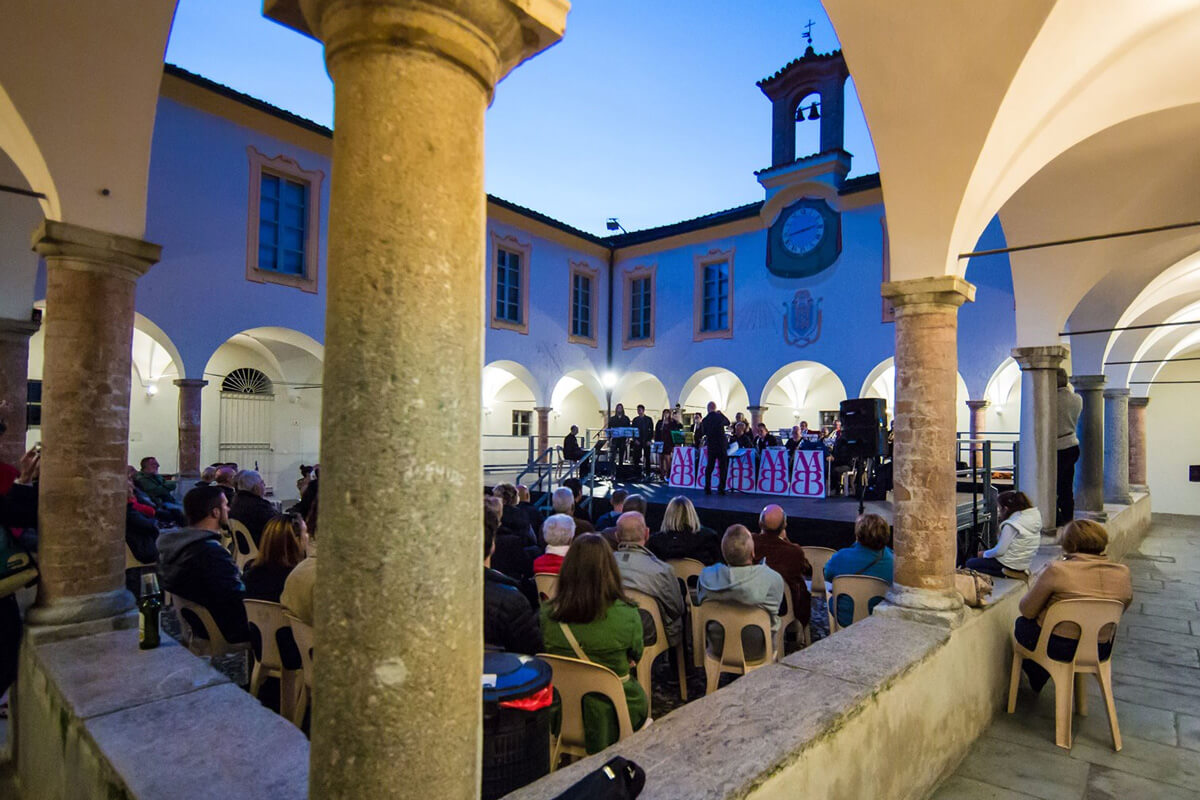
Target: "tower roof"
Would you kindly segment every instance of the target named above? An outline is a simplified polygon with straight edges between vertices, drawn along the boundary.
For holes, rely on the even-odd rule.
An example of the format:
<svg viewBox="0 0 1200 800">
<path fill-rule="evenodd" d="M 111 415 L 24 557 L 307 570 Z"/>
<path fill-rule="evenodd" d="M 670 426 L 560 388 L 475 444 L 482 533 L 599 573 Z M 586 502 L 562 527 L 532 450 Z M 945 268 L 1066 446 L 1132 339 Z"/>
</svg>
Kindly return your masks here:
<svg viewBox="0 0 1200 800">
<path fill-rule="evenodd" d="M 757 81 L 756 85 L 770 98 L 787 91 L 795 81 L 808 79 L 834 71 L 847 72 L 842 52 L 840 49 L 827 53 L 816 53 L 810 44 L 801 57 L 793 60 L 772 75 Z"/>
</svg>

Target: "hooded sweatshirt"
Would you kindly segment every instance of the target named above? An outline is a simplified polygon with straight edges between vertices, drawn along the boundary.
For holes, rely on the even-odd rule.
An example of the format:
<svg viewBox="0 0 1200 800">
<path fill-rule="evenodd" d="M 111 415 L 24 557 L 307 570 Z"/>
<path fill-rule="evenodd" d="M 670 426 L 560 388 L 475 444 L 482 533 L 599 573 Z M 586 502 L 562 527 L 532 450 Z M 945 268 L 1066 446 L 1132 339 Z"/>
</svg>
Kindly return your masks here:
<svg viewBox="0 0 1200 800">
<path fill-rule="evenodd" d="M 245 591 L 233 558 L 221 544 L 217 531 L 197 528 L 183 528 L 164 532 L 158 537 L 159 571 L 163 589 L 205 607 L 212 615 L 225 639 L 230 642 L 248 641 L 249 637 L 243 600 Z"/>
<path fill-rule="evenodd" d="M 700 574 L 698 581 L 698 596 L 701 604 L 707 600 L 737 603 L 763 608 L 770 616 L 772 634 L 777 631 L 779 623 L 779 611 L 783 598 L 784 582 L 782 577 L 763 563 L 745 566 L 730 566 L 719 563 L 705 568 Z"/>
<path fill-rule="evenodd" d="M 1003 566 L 1016 571 L 1027 571 L 1040 544 L 1041 536 L 1041 517 L 1037 508 L 1030 508 L 1013 513 L 1002 523 L 998 542 L 994 548 L 984 551 L 984 557 L 996 558 Z"/>
</svg>

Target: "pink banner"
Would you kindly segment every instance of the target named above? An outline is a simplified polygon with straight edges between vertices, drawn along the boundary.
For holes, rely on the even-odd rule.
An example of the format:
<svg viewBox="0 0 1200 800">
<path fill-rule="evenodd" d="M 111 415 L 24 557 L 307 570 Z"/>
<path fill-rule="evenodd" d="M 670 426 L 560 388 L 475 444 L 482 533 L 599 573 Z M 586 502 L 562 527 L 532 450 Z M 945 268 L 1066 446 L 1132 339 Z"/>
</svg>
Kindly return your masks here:
<svg viewBox="0 0 1200 800">
<path fill-rule="evenodd" d="M 826 496 L 825 465 L 824 450 L 796 450 L 793 468 L 788 494 L 798 497 L 806 497 L 813 498 Z"/>
<path fill-rule="evenodd" d="M 728 489 L 740 492 L 754 492 L 756 487 L 755 464 L 756 451 L 749 450 L 743 454 L 730 458 L 730 473 L 728 483 Z"/>
<path fill-rule="evenodd" d="M 673 449 L 668 482 L 670 486 L 680 488 L 695 488 L 697 484 L 697 449 L 693 447 L 678 446 Z"/>
<path fill-rule="evenodd" d="M 789 493 L 789 482 L 788 455 L 785 448 L 765 448 L 763 452 L 760 462 L 756 489 L 758 493 L 780 495 Z"/>
</svg>

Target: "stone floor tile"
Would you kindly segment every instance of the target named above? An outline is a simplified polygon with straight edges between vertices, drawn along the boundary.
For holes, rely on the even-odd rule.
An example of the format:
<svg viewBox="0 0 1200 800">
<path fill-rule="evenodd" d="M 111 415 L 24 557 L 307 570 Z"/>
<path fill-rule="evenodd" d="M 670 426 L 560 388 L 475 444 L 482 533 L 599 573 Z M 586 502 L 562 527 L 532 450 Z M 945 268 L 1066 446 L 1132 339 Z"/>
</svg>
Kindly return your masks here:
<svg viewBox="0 0 1200 800">
<path fill-rule="evenodd" d="M 1194 601 L 1177 600 L 1162 600 L 1155 598 L 1134 604 L 1140 606 L 1140 612 L 1145 615 L 1167 617 L 1192 620 L 1200 618 L 1200 610 Z"/>
<path fill-rule="evenodd" d="M 1146 627 L 1160 630 L 1184 633 L 1191 633 L 1188 620 L 1184 618 L 1157 616 L 1140 614 L 1133 611 L 1126 611 L 1121 620 L 1121 628 L 1126 629 L 1138 627 Z"/>
<path fill-rule="evenodd" d="M 1160 643 L 1143 642 L 1133 639 L 1126 639 L 1116 654 L 1129 659 L 1137 659 L 1150 662 L 1156 662 L 1200 669 L 1200 638 L 1188 636 L 1190 643 Z"/>
<path fill-rule="evenodd" d="M 1123 749 L 1119 752 L 1113 751 L 1111 741 L 1101 746 L 1089 738 L 1079 738 L 1074 741 L 1070 754 L 1071 758 L 1121 771 L 1186 789 L 1200 788 L 1200 760 L 1194 752 L 1176 747 L 1162 745 L 1123 735 Z"/>
<path fill-rule="evenodd" d="M 1122 653 L 1127 643 L 1142 642 L 1150 642 L 1200 648 L 1200 637 L 1193 634 L 1159 630 L 1154 628 L 1136 627 L 1122 627 L 1119 632 L 1119 642 L 1117 646 L 1117 651 Z"/>
<path fill-rule="evenodd" d="M 1200 797 L 1200 793 L 1168 785 L 1154 780 L 1099 766 L 1093 766 L 1089 775 L 1085 800 L 1127 800 L 1131 798 L 1155 798 L 1155 800 L 1194 800 Z"/>
<path fill-rule="evenodd" d="M 1122 736 L 1131 736 L 1169 746 L 1176 746 L 1178 742 L 1176 715 L 1173 711 L 1141 705 L 1116 699 L 1118 723 Z M 1100 745 L 1111 744 L 1111 736 L 1106 709 L 1099 695 L 1089 692 L 1088 716 L 1077 715 L 1073 718 L 1074 736 L 1087 738 Z M 1035 712 L 1048 725 L 1052 736 L 1055 711 L 1051 695 L 1044 691 Z"/>
<path fill-rule="evenodd" d="M 1168 710 L 1191 715 L 1200 716 L 1200 698 L 1173 688 L 1142 684 L 1131 679 L 1126 681 L 1114 681 L 1114 697 L 1119 700 L 1124 700 L 1141 705 Z"/>
<path fill-rule="evenodd" d="M 952 775 L 941 784 L 935 793 L 931 795 L 930 800 L 1025 800 L 1033 796 L 958 775 Z"/>
<path fill-rule="evenodd" d="M 1200 751 L 1200 716 L 1194 716 L 1183 714 L 1177 714 L 1178 725 L 1179 743 L 1181 747 L 1197 751 Z"/>
<path fill-rule="evenodd" d="M 1032 747 L 986 736 L 976 743 L 960 767 L 956 774 L 1045 800 L 1079 800 L 1086 784 L 1088 763 L 1073 758 L 1053 746 Z"/>
<path fill-rule="evenodd" d="M 1111 661 L 1113 673 L 1117 675 L 1131 675 L 1162 683 L 1177 685 L 1200 690 L 1200 667 L 1192 667 L 1152 660 L 1136 656 L 1114 653 Z"/>
</svg>

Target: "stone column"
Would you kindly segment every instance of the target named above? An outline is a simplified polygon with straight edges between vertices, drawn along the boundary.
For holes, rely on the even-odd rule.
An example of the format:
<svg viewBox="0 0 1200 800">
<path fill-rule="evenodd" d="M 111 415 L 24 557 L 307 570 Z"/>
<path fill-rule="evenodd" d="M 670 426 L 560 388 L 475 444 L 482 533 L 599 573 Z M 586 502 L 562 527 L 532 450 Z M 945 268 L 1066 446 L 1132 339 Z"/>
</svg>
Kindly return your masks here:
<svg viewBox="0 0 1200 800">
<path fill-rule="evenodd" d="M 1074 489 L 1076 517 L 1104 521 L 1108 518 L 1104 510 L 1104 456 L 1105 440 L 1103 391 L 1106 380 L 1105 375 L 1078 375 L 1070 377 L 1070 382 L 1082 400 L 1082 408 L 1077 427 L 1077 436 L 1080 442 L 1080 457 L 1075 473 Z"/>
<path fill-rule="evenodd" d="M 39 327 L 38 323 L 27 320 L 0 319 L 0 421 L 4 422 L 7 429 L 0 437 L 0 463 L 16 465 L 25 451 L 26 437 L 26 417 L 29 338 Z"/>
<path fill-rule="evenodd" d="M 534 409 L 537 414 L 537 452 L 534 457 L 540 459 L 549 447 L 549 415 L 551 411 L 551 407 L 535 407 Z"/>
<path fill-rule="evenodd" d="M 956 435 L 957 308 L 974 297 L 974 286 L 955 275 L 884 283 L 882 295 L 896 307 L 895 351 L 896 387 L 894 470 L 894 524 L 895 562 L 893 587 L 887 598 L 895 609 L 884 612 L 953 624 L 962 619 L 962 598 L 954 589 L 956 545 L 956 481 L 952 457 Z"/>
<path fill-rule="evenodd" d="M 202 379 L 178 379 L 173 382 L 179 389 L 178 422 L 178 485 L 183 493 L 199 479 L 201 468 L 201 430 L 202 390 L 209 382 Z"/>
<path fill-rule="evenodd" d="M 752 436 L 755 432 L 754 430 L 762 420 L 764 414 L 768 407 L 766 406 L 748 406 L 748 410 L 750 414 L 751 425 L 752 431 L 751 429 Z"/>
<path fill-rule="evenodd" d="M 1042 516 L 1043 534 L 1054 533 L 1057 503 L 1057 370 L 1065 361 L 1068 351 L 1060 345 L 1013 348 L 1011 354 L 1022 370 L 1020 428 L 1019 489 L 1030 497 Z"/>
<path fill-rule="evenodd" d="M 39 568 L 41 574 L 37 602 L 26 618 L 33 624 L 72 623 L 118 615 L 133 608 L 133 597 L 124 589 L 126 472 L 129 422 L 131 355 L 136 280 L 158 260 L 162 248 L 148 242 L 47 219 L 33 235 L 34 249 L 46 260 L 47 274 L 42 431 L 43 451 L 40 482 Z"/>
<path fill-rule="evenodd" d="M 1130 491 L 1129 464 L 1128 405 L 1130 390 L 1126 388 L 1112 388 L 1104 390 L 1104 461 L 1103 468 L 1104 502 L 1127 505 L 1132 502 Z"/>
<path fill-rule="evenodd" d="M 1131 492 L 1148 492 L 1146 433 L 1146 408 L 1151 398 L 1145 397 L 1130 397 L 1128 401 L 1129 467 L 1129 479 Z"/>
<path fill-rule="evenodd" d="M 989 404 L 989 400 L 966 400 L 970 412 L 969 423 L 969 439 L 979 439 L 986 428 L 986 410 Z M 978 467 L 983 467 L 983 447 L 980 443 L 970 445 L 972 463 Z"/>
<path fill-rule="evenodd" d="M 480 428 L 486 204 L 483 184 L 484 116 L 496 82 L 519 62 L 558 40 L 565 27 L 566 4 L 502 0 L 282 0 L 267 5 L 268 13 L 321 39 L 336 95 L 328 247 L 325 387 L 322 427 L 321 567 L 316 586 L 316 637 L 319 642 L 309 781 L 313 797 L 384 796 L 477 797 L 480 787 L 482 627 L 482 526 Z M 436 429 L 412 425 L 414 410 L 438 411 Z M 455 342 L 455 358 L 445 358 L 445 342 Z M 376 473 L 392 476 L 388 481 L 363 481 Z"/>
</svg>

